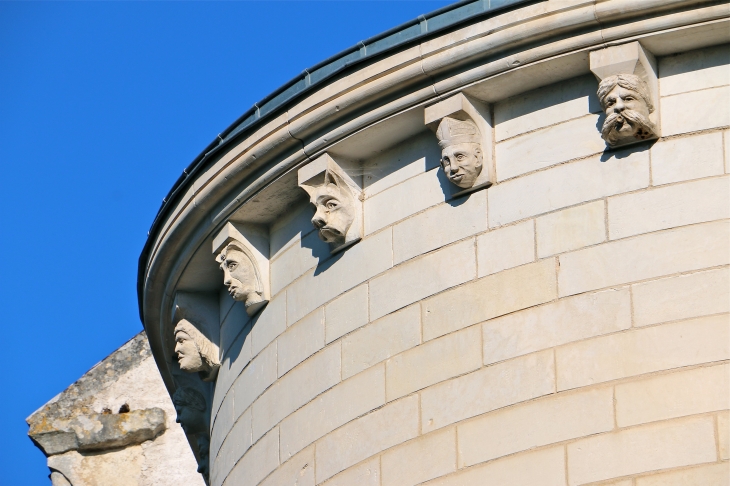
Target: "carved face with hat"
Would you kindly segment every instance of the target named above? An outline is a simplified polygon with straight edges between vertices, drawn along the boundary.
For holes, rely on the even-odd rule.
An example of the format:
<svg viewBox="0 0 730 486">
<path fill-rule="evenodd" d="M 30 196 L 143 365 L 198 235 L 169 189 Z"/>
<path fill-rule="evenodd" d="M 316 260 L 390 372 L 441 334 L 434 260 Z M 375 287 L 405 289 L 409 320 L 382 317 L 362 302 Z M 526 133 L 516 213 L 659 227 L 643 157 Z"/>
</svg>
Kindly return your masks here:
<svg viewBox="0 0 730 486">
<path fill-rule="evenodd" d="M 480 141 L 480 134 L 476 125 L 471 121 L 445 117 L 440 122 L 436 134 L 442 149 L 441 166 L 449 180 L 460 188 L 467 189 L 472 187 L 481 173 L 483 165 L 483 156 Z"/>
</svg>

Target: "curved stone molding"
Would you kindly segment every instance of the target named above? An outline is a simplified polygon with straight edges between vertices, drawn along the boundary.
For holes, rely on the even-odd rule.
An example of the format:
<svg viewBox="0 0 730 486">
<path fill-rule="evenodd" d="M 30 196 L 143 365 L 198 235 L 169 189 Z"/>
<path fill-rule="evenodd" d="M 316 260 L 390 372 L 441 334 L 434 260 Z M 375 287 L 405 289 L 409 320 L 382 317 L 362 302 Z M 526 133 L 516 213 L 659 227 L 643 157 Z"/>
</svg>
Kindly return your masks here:
<svg viewBox="0 0 730 486">
<path fill-rule="evenodd" d="M 268 255 L 268 242 L 261 232 L 250 226 L 228 222 L 215 238 L 213 242 L 213 252 L 224 274 L 224 283 L 233 299 L 244 303 L 248 315 L 252 316 L 267 304 L 270 299 L 269 268 Z"/>
<path fill-rule="evenodd" d="M 606 116 L 601 132 L 603 138 L 610 147 L 617 147 L 660 137 L 659 93 L 656 61 L 653 55 L 644 49 L 638 41 L 630 43 L 590 52 L 590 68 L 599 80 L 598 97 Z"/>
<path fill-rule="evenodd" d="M 181 370 L 190 373 L 198 373 L 203 381 L 215 381 L 220 366 L 219 335 L 219 312 L 217 299 L 215 295 L 201 294 L 185 292 L 177 292 L 173 307 L 173 316 L 175 343 L 174 352 Z"/>
<path fill-rule="evenodd" d="M 493 141 L 493 130 L 491 122 L 491 113 L 488 105 L 460 93 L 425 108 L 425 124 L 435 131 L 442 151 L 441 160 L 441 168 L 450 182 L 462 189 L 451 196 L 456 197 L 488 187 L 494 183 L 494 172 L 492 151 Z"/>
<path fill-rule="evenodd" d="M 358 242 L 362 237 L 362 216 L 361 185 L 356 183 L 334 159 L 326 153 L 317 159 L 299 170 L 298 174 L 299 186 L 307 192 L 316 210 L 312 223 L 317 230 L 321 239 L 329 244 L 332 255 Z"/>
</svg>

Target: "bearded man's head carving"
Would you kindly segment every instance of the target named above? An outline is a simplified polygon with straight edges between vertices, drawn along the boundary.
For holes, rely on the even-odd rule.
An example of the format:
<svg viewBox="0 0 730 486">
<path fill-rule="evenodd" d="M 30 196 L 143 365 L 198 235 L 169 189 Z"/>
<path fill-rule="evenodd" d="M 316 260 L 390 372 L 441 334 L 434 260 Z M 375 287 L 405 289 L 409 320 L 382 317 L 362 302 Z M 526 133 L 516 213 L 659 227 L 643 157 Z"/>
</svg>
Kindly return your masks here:
<svg viewBox="0 0 730 486">
<path fill-rule="evenodd" d="M 650 117 L 655 108 L 652 103 L 650 93 L 647 85 L 639 76 L 632 74 L 619 74 L 607 77 L 601 81 L 597 92 L 599 100 L 607 116 L 602 127 L 602 137 L 609 146 L 616 146 L 657 137 L 656 128 Z"/>
<path fill-rule="evenodd" d="M 448 179 L 454 184 L 463 189 L 472 188 L 483 170 L 483 156 L 480 141 L 480 134 L 476 125 L 471 120 L 459 120 L 445 116 L 440 122 L 436 134 L 442 149 L 441 166 Z"/>
</svg>

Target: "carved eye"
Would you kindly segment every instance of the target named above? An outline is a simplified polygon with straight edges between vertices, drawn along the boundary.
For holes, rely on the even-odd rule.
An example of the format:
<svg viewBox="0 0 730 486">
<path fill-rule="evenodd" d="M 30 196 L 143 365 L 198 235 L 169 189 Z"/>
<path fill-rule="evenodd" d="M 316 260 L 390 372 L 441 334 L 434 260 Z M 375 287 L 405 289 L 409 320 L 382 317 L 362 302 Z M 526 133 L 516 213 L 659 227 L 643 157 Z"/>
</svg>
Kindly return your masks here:
<svg viewBox="0 0 730 486">
<path fill-rule="evenodd" d="M 634 97 L 629 95 L 629 96 L 624 97 L 624 100 L 627 101 L 633 101 L 634 99 Z"/>
<path fill-rule="evenodd" d="M 234 270 L 237 266 L 238 265 L 234 262 L 230 262 L 227 264 L 227 268 L 230 270 Z"/>
<path fill-rule="evenodd" d="M 460 161 L 466 158 L 466 155 L 462 153 L 458 153 L 460 154 L 456 154 L 456 159 Z"/>
<path fill-rule="evenodd" d="M 338 206 L 337 200 L 331 199 L 325 203 L 325 207 L 330 210 L 336 209 Z"/>
</svg>

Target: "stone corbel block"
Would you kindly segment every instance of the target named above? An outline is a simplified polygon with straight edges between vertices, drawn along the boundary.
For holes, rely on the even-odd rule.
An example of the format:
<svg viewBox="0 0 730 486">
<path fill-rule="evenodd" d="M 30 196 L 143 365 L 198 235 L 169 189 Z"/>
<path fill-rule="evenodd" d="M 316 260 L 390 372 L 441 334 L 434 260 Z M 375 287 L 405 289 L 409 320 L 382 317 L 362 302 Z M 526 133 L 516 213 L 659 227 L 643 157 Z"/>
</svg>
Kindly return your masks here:
<svg viewBox="0 0 730 486">
<path fill-rule="evenodd" d="M 611 148 L 661 137 L 659 109 L 660 105 L 656 59 L 638 41 L 590 52 L 590 69 L 599 80 L 598 96 L 607 118 L 602 129 L 602 136 Z"/>
<path fill-rule="evenodd" d="M 212 249 L 216 259 L 223 271 L 224 283 L 233 299 L 244 303 L 248 315 L 252 316 L 266 305 L 270 299 L 269 243 L 267 234 L 255 226 L 228 222 L 213 240 Z"/>
<path fill-rule="evenodd" d="M 220 365 L 219 338 L 220 334 L 219 315 L 219 305 L 217 296 L 210 294 L 183 292 L 177 292 L 173 304 L 172 316 L 174 329 L 175 343 L 174 352 L 181 370 L 190 373 L 198 373 L 203 381 L 215 381 Z"/>
<path fill-rule="evenodd" d="M 441 167 L 448 179 L 462 189 L 451 197 L 456 197 L 489 187 L 495 182 L 495 171 L 493 161 L 493 132 L 491 111 L 489 105 L 460 93 L 425 108 L 425 124 L 437 134 L 442 151 Z"/>
<path fill-rule="evenodd" d="M 358 170 L 356 164 L 340 163 L 336 162 L 331 156 L 325 153 L 312 162 L 298 170 L 298 185 L 307 192 L 316 211 L 312 221 L 314 227 L 318 230 L 320 239 L 329 243 L 332 255 L 360 241 L 363 231 L 362 175 L 356 174 Z"/>
</svg>

